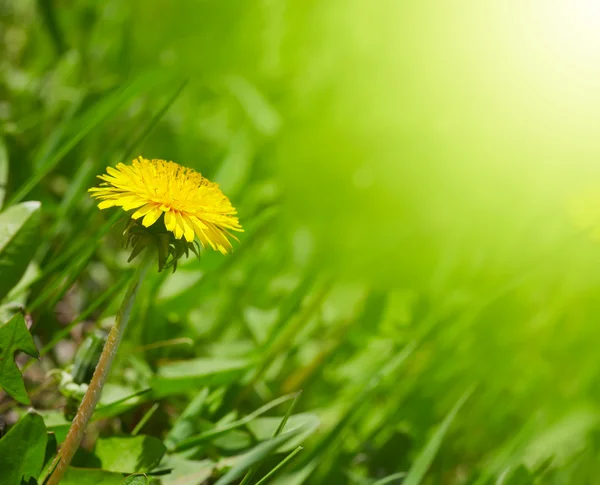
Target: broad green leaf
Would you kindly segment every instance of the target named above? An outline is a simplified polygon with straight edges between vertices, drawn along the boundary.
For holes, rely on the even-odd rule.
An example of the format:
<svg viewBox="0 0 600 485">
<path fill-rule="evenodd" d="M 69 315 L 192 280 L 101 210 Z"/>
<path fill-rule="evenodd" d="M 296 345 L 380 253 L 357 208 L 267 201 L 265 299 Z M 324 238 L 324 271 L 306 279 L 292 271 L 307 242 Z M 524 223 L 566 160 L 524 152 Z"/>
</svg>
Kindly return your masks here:
<svg viewBox="0 0 600 485">
<path fill-rule="evenodd" d="M 225 451 L 229 453 L 234 452 L 242 452 L 246 450 L 255 443 L 249 433 L 241 430 L 232 430 L 218 437 L 211 441 L 211 445 L 213 445 L 217 448 Z"/>
<path fill-rule="evenodd" d="M 93 418 L 95 420 L 119 415 L 141 404 L 144 400 L 144 396 L 149 394 L 151 390 L 150 388 L 143 389 L 138 391 L 134 391 L 130 387 L 109 383 L 104 386 L 99 405 L 96 409 Z"/>
<path fill-rule="evenodd" d="M 178 454 L 175 454 L 166 456 L 161 465 L 171 469 L 171 473 L 160 478 L 163 485 L 196 485 L 200 483 L 204 483 L 213 473 L 215 463 L 210 460 L 204 460 L 200 461 L 190 460 Z"/>
<path fill-rule="evenodd" d="M 403 485 L 419 485 L 427 472 L 437 453 L 446 434 L 459 411 L 474 390 L 471 388 L 461 396 L 430 439 L 423 450 L 419 454 L 413 464 L 406 478 L 403 482 Z"/>
<path fill-rule="evenodd" d="M 70 466 L 78 468 L 87 468 L 100 469 L 102 468 L 102 464 L 99 458 L 92 452 L 80 446 L 77 450 L 71 461 Z"/>
<path fill-rule="evenodd" d="M 8 485 L 19 485 L 23 479 L 26 483 L 31 478 L 37 479 L 42 469 L 46 452 L 47 434 L 42 417 L 35 413 L 26 413 L 9 431 L 0 441 L 0 483 Z"/>
<path fill-rule="evenodd" d="M 71 422 L 66 419 L 62 410 L 42 410 L 38 412 L 42 417 L 48 431 L 54 433 L 57 443 L 62 443 L 67 435 Z"/>
<path fill-rule="evenodd" d="M 21 373 L 14 360 L 15 353 L 19 351 L 23 352 L 32 357 L 38 357 L 38 353 L 33 340 L 28 330 L 22 313 L 18 313 L 10 321 L 5 324 L 0 326 L 0 388 L 19 402 L 23 404 L 29 404 L 30 400 L 25 388 Z"/>
<path fill-rule="evenodd" d="M 97 441 L 95 448 L 95 455 L 100 459 L 102 470 L 124 473 L 145 473 L 150 471 L 157 466 L 160 461 L 165 454 L 166 448 L 161 441 L 156 438 L 149 436 L 139 435 L 134 437 L 126 437 L 102 438 Z"/>
<path fill-rule="evenodd" d="M 284 453 L 292 451 L 317 429 L 320 423 L 320 419 L 317 415 L 310 413 L 302 413 L 290 416 L 282 431 L 287 432 L 302 426 L 303 432 L 277 451 Z M 249 423 L 248 428 L 258 441 L 263 441 L 272 438 L 283 418 L 281 417 L 260 417 Z"/>
<path fill-rule="evenodd" d="M 2 208 L 7 188 L 9 169 L 8 153 L 3 139 L 0 137 L 0 209 Z"/>
<path fill-rule="evenodd" d="M 0 275 L 0 300 L 2 300 L 19 281 L 25 272 L 32 258 L 39 243 L 38 235 L 40 220 L 40 202 L 34 201 L 29 201 L 10 207 L 0 214 Z"/>
<path fill-rule="evenodd" d="M 39 483 L 43 484 L 46 479 L 55 468 L 56 464 L 54 463 L 54 459 L 57 454 L 58 444 L 55 434 L 51 432 L 47 432 L 47 442 L 45 452 L 43 469 L 37 480 Z"/>
<path fill-rule="evenodd" d="M 46 464 L 50 462 L 56 454 L 58 448 L 58 444 L 54 433 L 47 433 L 47 443 L 45 453 L 44 463 Z"/>
<path fill-rule="evenodd" d="M 35 261 L 31 261 L 24 274 L 17 284 L 14 286 L 6 296 L 0 305 L 0 322 L 8 321 L 15 313 L 25 306 L 30 290 L 30 286 L 34 283 L 39 273 L 39 267 Z"/>
<path fill-rule="evenodd" d="M 180 393 L 185 393 L 194 388 L 200 388 L 209 385 L 220 385 L 235 382 L 249 366 L 250 362 L 246 360 L 214 359 L 200 358 L 165 364 L 159 367 L 157 374 L 151 384 L 155 394 L 160 397 Z"/>
<path fill-rule="evenodd" d="M 160 287 L 156 297 L 160 303 L 167 301 L 179 295 L 193 287 L 197 282 L 201 280 L 203 276 L 203 272 L 198 270 L 187 270 L 183 268 L 168 276 Z"/>
<path fill-rule="evenodd" d="M 281 435 L 266 442 L 259 444 L 247 453 L 243 455 L 237 460 L 235 465 L 222 477 L 214 485 L 227 485 L 234 482 L 243 476 L 246 471 L 256 464 L 264 460 L 282 446 L 301 432 L 303 428 L 299 428 L 290 432 Z"/>
<path fill-rule="evenodd" d="M 122 480 L 121 484 L 119 485 L 148 485 L 148 479 L 146 475 L 141 474 L 137 474 L 135 475 L 131 475 Z"/>
<path fill-rule="evenodd" d="M 82 468 L 69 467 L 60 482 L 61 485 L 121 485 L 124 476 L 120 473 L 115 473 L 100 469 Z"/>
</svg>

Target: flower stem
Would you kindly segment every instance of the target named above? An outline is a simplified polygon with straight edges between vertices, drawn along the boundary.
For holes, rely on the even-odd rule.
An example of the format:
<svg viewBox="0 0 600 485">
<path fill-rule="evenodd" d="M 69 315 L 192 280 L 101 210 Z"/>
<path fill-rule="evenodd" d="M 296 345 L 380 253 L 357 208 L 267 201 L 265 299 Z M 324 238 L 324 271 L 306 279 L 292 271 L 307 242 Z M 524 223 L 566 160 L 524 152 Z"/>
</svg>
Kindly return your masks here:
<svg viewBox="0 0 600 485">
<path fill-rule="evenodd" d="M 88 424 L 100 399 L 102 390 L 109 373 L 111 366 L 128 323 L 138 289 L 153 259 L 153 251 L 146 250 L 141 263 L 136 270 L 115 319 L 115 323 L 111 329 L 90 383 L 68 432 L 66 439 L 62 444 L 53 464 L 54 469 L 45 485 L 57 485 L 62 478 L 74 455 L 77 450 L 84 435 Z"/>
</svg>

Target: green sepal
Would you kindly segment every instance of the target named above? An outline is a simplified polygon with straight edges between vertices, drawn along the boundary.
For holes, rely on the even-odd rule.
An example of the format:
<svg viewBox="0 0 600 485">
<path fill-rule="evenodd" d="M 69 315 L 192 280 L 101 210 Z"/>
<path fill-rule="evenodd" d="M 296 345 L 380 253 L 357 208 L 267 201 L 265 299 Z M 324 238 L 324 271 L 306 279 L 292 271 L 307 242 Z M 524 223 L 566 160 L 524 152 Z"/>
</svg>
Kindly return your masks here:
<svg viewBox="0 0 600 485">
<path fill-rule="evenodd" d="M 173 273 L 177 268 L 178 261 L 184 256 L 189 257 L 190 249 L 200 260 L 200 247 L 197 241 L 188 242 L 184 239 L 176 239 L 173 233 L 165 229 L 164 222 L 162 217 L 154 224 L 148 228 L 144 227 L 139 220 L 130 219 L 124 231 L 125 243 L 125 248 L 133 248 L 128 260 L 129 263 L 134 259 L 145 249 L 149 247 L 156 247 L 158 259 L 158 271 L 160 272 L 167 268 L 173 267 Z"/>
</svg>

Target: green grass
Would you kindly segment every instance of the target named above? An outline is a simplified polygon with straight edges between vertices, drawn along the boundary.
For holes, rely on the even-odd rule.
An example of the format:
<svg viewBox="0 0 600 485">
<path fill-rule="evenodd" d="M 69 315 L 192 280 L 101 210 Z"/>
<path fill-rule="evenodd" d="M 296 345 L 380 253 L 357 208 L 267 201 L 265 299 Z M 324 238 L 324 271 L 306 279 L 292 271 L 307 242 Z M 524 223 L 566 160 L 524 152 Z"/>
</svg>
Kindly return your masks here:
<svg viewBox="0 0 600 485">
<path fill-rule="evenodd" d="M 217 181 L 238 209 L 244 232 L 228 257 L 209 251 L 181 263 L 176 273 L 151 271 L 140 290 L 131 322 L 83 447 L 64 483 L 121 483 L 127 476 L 142 472 L 153 485 L 244 484 L 387 485 L 592 485 L 600 482 L 600 404 L 599 383 L 600 245 L 570 217 L 568 198 L 597 175 L 592 168 L 557 169 L 558 163 L 600 154 L 597 142 L 568 130 L 548 129 L 543 108 L 522 107 L 478 70 L 468 22 L 424 6 L 302 1 L 158 2 L 24 1 L 1 3 L 0 148 L 0 325 L 23 309 L 41 360 L 17 356 L 33 408 L 44 420 L 43 436 L 28 436 L 23 427 L 42 424 L 9 395 L 0 394 L 0 413 L 9 430 L 0 447 L 11 451 L 7 439 L 18 440 L 37 479 L 69 427 L 64 412 L 82 390 L 68 381 L 72 360 L 90 331 L 110 327 L 133 269 L 122 246 L 123 218 L 117 209 L 99 211 L 86 193 L 106 167 L 141 156 L 173 160 Z M 454 25 L 464 58 L 455 66 L 467 85 L 455 80 L 438 33 Z M 40 201 L 41 209 L 30 220 L 12 215 L 25 211 L 23 201 Z M 481 74 L 484 87 L 470 96 L 469 68 Z M 538 121 L 546 142 L 521 124 L 521 119 Z M 584 114 L 571 110 L 574 126 L 584 126 Z M 128 452 L 110 454 L 114 442 Z M 524 79 L 523 92 L 535 92 Z M 497 55 L 486 61 L 498 68 Z"/>
</svg>

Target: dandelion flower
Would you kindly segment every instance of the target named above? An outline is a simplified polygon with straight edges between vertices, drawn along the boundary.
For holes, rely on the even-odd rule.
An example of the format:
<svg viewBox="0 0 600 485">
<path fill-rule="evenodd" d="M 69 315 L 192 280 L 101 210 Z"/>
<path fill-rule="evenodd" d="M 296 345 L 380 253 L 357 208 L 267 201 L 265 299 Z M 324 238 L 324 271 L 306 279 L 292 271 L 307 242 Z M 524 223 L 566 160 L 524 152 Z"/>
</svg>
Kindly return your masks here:
<svg viewBox="0 0 600 485">
<path fill-rule="evenodd" d="M 99 200 L 98 208 L 120 207 L 125 211 L 134 211 L 131 215 L 131 219 L 141 224 L 144 228 L 163 227 L 178 241 L 192 243 L 197 238 L 203 247 L 208 246 L 226 255 L 232 248 L 229 238 L 235 238 L 229 231 L 242 231 L 235 209 L 216 183 L 210 181 L 192 169 L 183 167 L 176 163 L 157 159 L 149 160 L 139 157 L 131 165 L 117 164 L 116 168 L 108 167 L 107 174 L 98 176 L 103 182 L 100 186 L 89 189 L 93 197 Z"/>
</svg>

